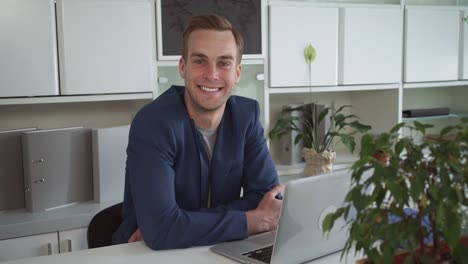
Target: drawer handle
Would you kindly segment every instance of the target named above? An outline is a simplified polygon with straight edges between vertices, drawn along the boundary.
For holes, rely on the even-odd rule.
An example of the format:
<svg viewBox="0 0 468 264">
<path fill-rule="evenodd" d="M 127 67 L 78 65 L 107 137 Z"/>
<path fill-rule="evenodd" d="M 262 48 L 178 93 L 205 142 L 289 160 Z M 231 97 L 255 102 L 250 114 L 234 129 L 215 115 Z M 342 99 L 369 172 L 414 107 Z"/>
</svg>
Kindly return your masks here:
<svg viewBox="0 0 468 264">
<path fill-rule="evenodd" d="M 52 243 L 48 243 L 47 246 L 47 253 L 48 255 L 52 255 Z"/>
<path fill-rule="evenodd" d="M 70 239 L 66 239 L 67 247 L 68 252 L 72 252 L 72 240 Z"/>
</svg>

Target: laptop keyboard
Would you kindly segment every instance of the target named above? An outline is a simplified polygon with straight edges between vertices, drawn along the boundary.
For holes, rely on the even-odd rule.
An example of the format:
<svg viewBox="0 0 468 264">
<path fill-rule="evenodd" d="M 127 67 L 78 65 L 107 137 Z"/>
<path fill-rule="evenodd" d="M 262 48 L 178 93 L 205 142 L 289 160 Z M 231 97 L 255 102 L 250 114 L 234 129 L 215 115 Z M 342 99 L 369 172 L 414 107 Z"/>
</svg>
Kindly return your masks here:
<svg viewBox="0 0 468 264">
<path fill-rule="evenodd" d="M 250 258 L 266 263 L 270 263 L 273 247 L 273 245 L 272 245 L 252 251 L 242 254 L 243 255 Z"/>
</svg>

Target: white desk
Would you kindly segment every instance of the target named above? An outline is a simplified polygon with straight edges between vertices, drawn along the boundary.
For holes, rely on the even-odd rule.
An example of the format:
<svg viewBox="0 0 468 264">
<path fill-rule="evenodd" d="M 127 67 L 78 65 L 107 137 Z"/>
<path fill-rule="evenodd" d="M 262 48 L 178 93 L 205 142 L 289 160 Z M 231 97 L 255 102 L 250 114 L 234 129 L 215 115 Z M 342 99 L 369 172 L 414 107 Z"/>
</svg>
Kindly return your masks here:
<svg viewBox="0 0 468 264">
<path fill-rule="evenodd" d="M 186 249 L 173 250 L 153 251 L 146 246 L 143 242 L 137 242 L 135 243 L 125 244 L 107 247 L 79 251 L 68 253 L 64 253 L 47 256 L 22 259 L 8 262 L 4 262 L 1 264 L 45 264 L 56 263 L 79 264 L 96 263 L 105 264 L 109 263 L 116 264 L 120 263 L 125 264 L 164 263 L 181 263 L 202 264 L 239 263 L 210 251 L 208 247 L 197 247 Z M 308 263 L 319 264 L 355 263 L 354 254 L 350 254 L 348 258 L 340 262 L 340 253 L 336 253 L 310 262 Z"/>
</svg>

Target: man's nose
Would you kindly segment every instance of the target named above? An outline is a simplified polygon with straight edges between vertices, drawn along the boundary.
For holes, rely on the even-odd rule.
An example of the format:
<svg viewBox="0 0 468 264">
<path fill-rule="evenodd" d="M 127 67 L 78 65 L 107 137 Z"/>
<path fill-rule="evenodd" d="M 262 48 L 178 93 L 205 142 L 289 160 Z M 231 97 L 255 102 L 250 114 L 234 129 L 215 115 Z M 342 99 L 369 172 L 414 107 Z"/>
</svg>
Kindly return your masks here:
<svg viewBox="0 0 468 264">
<path fill-rule="evenodd" d="M 216 64 L 210 63 L 211 64 L 207 64 L 205 71 L 205 78 L 209 79 L 210 80 L 217 80 L 219 77 L 219 72 Z"/>
</svg>

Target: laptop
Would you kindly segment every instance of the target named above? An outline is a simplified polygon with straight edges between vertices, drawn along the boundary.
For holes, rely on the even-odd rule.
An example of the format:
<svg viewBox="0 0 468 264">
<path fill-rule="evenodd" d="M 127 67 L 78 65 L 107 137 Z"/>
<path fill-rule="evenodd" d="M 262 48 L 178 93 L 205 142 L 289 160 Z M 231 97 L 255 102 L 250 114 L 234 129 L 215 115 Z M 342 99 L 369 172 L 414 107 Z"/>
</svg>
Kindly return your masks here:
<svg viewBox="0 0 468 264">
<path fill-rule="evenodd" d="M 251 263 L 260 264 L 269 263 L 276 264 L 301 263 L 325 256 L 339 251 L 343 248 L 347 238 L 348 230 L 344 226 L 345 222 L 341 219 L 336 221 L 331 232 L 327 234 L 323 233 L 321 225 L 326 215 L 334 211 L 343 204 L 345 196 L 350 189 L 351 172 L 348 168 L 329 173 L 290 181 L 285 185 L 284 196 L 278 230 L 249 237 L 249 239 L 222 243 L 209 248 L 214 252 L 244 263 Z"/>
</svg>

